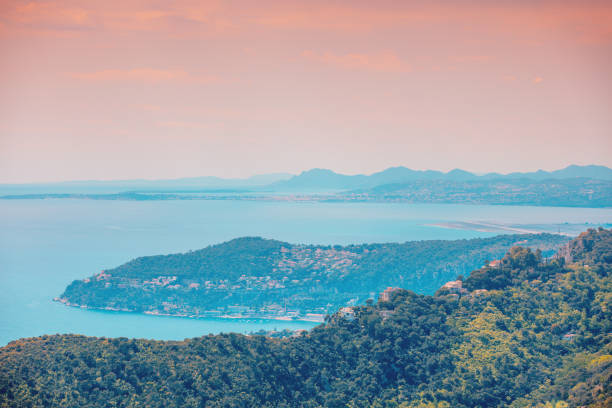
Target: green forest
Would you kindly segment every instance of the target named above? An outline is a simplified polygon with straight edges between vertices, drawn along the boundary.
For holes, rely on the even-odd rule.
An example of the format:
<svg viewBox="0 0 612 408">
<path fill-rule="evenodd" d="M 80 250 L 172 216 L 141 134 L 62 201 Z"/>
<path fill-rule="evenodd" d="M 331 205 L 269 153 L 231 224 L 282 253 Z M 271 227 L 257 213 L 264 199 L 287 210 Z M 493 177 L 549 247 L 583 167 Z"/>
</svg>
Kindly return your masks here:
<svg viewBox="0 0 612 408">
<path fill-rule="evenodd" d="M 316 313 L 321 318 L 343 306 L 361 304 L 389 286 L 396 286 L 424 294 L 432 294 L 444 283 L 483 265 L 489 260 L 500 259 L 513 245 L 542 249 L 544 256 L 551 256 L 554 251 L 567 242 L 570 238 L 551 234 L 526 234 L 522 235 L 503 235 L 487 238 L 447 241 L 415 241 L 398 244 L 369 244 L 342 246 L 296 245 L 278 241 L 253 237 L 241 238 L 188 253 L 142 257 L 85 279 L 72 282 L 58 300 L 70 305 L 126 311 L 189 316 L 202 316 L 236 314 L 256 316 L 289 316 L 300 318 L 309 313 Z"/>
<path fill-rule="evenodd" d="M 74 335 L 57 335 L 17 340 L 0 349 L 0 407 L 432 407 L 537 407 L 546 408 L 583 407 L 602 408 L 612 406 L 612 279 L 612 231 L 603 229 L 586 231 L 549 259 L 539 251 L 517 246 L 510 249 L 500 262 L 480 268 L 428 296 L 401 289 L 388 290 L 377 300 L 329 315 L 324 324 L 286 339 L 232 334 L 211 335 L 177 342 L 116 338 L 97 338 Z"/>
</svg>

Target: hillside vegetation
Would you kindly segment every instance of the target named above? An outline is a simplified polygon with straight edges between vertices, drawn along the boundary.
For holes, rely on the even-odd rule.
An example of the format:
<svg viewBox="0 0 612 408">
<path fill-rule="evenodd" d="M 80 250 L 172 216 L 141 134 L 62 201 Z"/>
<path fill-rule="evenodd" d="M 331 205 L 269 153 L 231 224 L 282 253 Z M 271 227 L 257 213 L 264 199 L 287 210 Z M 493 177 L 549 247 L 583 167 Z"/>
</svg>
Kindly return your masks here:
<svg viewBox="0 0 612 408">
<path fill-rule="evenodd" d="M 420 295 L 401 289 L 387 289 L 377 302 L 340 310 L 311 331 L 285 340 L 234 334 L 213 335 L 176 342 L 96 338 L 71 335 L 53 335 L 15 341 L 0 350 L 0 406 L 65 407 L 421 407 L 608 407 L 612 405 L 612 328 L 611 231 L 601 229 L 584 232 L 553 260 L 544 260 L 539 252 L 519 247 L 511 249 L 499 263 L 476 270 L 466 279 L 447 283 L 433 296 Z"/>
<path fill-rule="evenodd" d="M 338 246 L 295 245 L 283 242 L 258 238 L 242 238 L 188 253 L 138 258 L 118 267 L 70 284 L 60 298 L 65 304 L 126 311 L 189 316 L 217 316 L 228 315 L 308 318 L 319 319 L 343 306 L 361 303 L 389 286 L 399 286 L 416 292 L 433 294 L 443 283 L 482 265 L 488 260 L 500 258 L 515 244 L 542 249 L 547 256 L 569 239 L 558 235 L 542 234 L 537 235 L 505 235 L 482 239 L 447 241 L 419 241 L 400 244 L 373 244 Z"/>
</svg>

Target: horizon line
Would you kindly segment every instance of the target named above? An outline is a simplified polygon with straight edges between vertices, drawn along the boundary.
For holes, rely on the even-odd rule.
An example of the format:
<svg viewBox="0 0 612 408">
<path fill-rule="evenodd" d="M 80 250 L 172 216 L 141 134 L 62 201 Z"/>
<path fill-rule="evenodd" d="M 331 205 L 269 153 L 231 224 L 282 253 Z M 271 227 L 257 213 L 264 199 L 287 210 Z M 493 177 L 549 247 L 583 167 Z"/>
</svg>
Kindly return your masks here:
<svg viewBox="0 0 612 408">
<path fill-rule="evenodd" d="M 454 171 L 464 171 L 479 177 L 494 174 L 505 176 L 517 173 L 524 173 L 551 172 L 563 170 L 573 166 L 578 167 L 603 167 L 612 170 L 612 168 L 602 164 L 569 164 L 564 167 L 548 170 L 541 169 L 533 170 L 517 170 L 509 172 L 499 172 L 495 171 L 481 172 L 476 172 L 459 168 L 454 168 L 447 171 L 432 169 L 418 169 L 412 168 L 402 165 L 394 165 L 386 167 L 380 170 L 369 173 L 343 173 L 328 168 L 318 167 L 313 167 L 296 173 L 279 171 L 275 172 L 262 173 L 258 173 L 243 177 L 226 177 L 214 175 L 200 175 L 165 178 L 144 178 L 140 177 L 136 178 L 106 179 L 75 179 L 48 181 L 5 182 L 0 180 L 0 186 L 13 186 L 26 185 L 49 184 L 82 183 L 98 183 L 121 182 L 147 182 L 174 181 L 190 179 L 207 178 L 213 178 L 230 181 L 246 180 L 257 177 L 279 175 L 286 175 L 292 177 L 298 176 L 307 172 L 315 170 L 319 170 L 330 171 L 338 175 L 351 176 L 370 176 L 390 169 L 399 168 L 403 168 L 418 172 L 425 172 L 430 171 L 448 174 Z"/>
</svg>

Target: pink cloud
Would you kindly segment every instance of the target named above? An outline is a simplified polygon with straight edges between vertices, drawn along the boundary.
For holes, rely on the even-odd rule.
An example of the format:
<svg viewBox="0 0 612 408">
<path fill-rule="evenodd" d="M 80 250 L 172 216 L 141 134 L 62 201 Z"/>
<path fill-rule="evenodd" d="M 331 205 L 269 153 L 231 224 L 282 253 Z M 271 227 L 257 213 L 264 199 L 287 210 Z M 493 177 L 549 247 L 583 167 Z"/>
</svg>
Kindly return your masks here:
<svg viewBox="0 0 612 408">
<path fill-rule="evenodd" d="M 90 81 L 109 81 L 154 82 L 181 81 L 199 83 L 209 83 L 220 82 L 219 78 L 215 76 L 197 75 L 190 74 L 183 70 L 163 70 L 147 68 L 141 68 L 128 70 L 111 69 L 84 73 L 72 73 L 70 76 L 76 79 Z"/>
<path fill-rule="evenodd" d="M 375 54 L 351 53 L 342 55 L 338 55 L 328 52 L 321 54 L 316 53 L 307 49 L 301 54 L 304 58 L 332 66 L 345 69 L 381 72 L 408 72 L 412 69 L 409 64 L 403 61 L 393 52 L 387 51 Z"/>
<path fill-rule="evenodd" d="M 5 9 L 1 10 L 0 17 L 6 22 L 14 26 L 23 27 L 27 28 L 33 31 L 43 32 L 81 30 L 92 28 L 96 23 L 97 17 L 86 9 L 80 6 L 66 6 L 56 2 L 35 2 L 23 3 L 19 2 L 12 5 L 7 5 Z"/>
<path fill-rule="evenodd" d="M 347 32 L 351 33 L 393 28 L 422 29 L 435 25 L 446 27 L 454 26 L 465 32 L 505 32 L 522 37 L 522 41 L 537 43 L 543 38 L 554 38 L 559 35 L 569 35 L 574 42 L 587 43 L 600 43 L 612 40 L 612 7 L 602 1 L 586 1 L 578 3 L 559 1 L 550 1 L 531 4 L 524 2 L 446 2 L 436 1 L 424 3 L 382 1 L 375 5 L 359 2 L 331 4 L 323 1 L 296 2 L 288 1 L 281 3 L 263 0 L 259 2 L 240 2 L 239 6 L 232 6 L 226 2 L 181 0 L 170 2 L 145 2 L 138 0 L 124 0 L 120 2 L 85 2 L 77 0 L 61 0 L 23 3 L 17 0 L 4 0 L 0 10 L 0 20 L 13 28 L 47 34 L 54 31 L 67 31 L 76 32 L 87 29 L 130 31 L 161 31 L 171 36 L 211 33 L 220 34 L 250 31 L 256 27 L 267 29 Z"/>
<path fill-rule="evenodd" d="M 465 2 L 455 2 L 435 1 L 425 3 L 381 1 L 374 5 L 359 2 L 332 4 L 328 2 L 309 1 L 307 5 L 288 1 L 273 6 L 264 2 L 256 9 L 248 10 L 251 16 L 248 21 L 270 28 L 287 30 L 359 32 L 402 27 L 425 27 L 433 25 L 454 26 L 465 32 L 510 33 L 525 42 L 536 43 L 544 38 L 555 38 L 560 35 L 568 35 L 570 41 L 578 43 L 604 43 L 612 40 L 612 8 L 608 2 L 595 0 L 576 3 L 552 0 L 534 3 L 526 2 L 489 2 L 485 1 Z"/>
<path fill-rule="evenodd" d="M 225 32 L 235 28 L 229 9 L 220 10 L 215 1 L 193 2 L 186 0 L 179 0 L 174 2 L 151 4 L 137 0 L 124 0 L 115 4 L 111 2 L 85 2 L 77 0 L 35 1 L 26 3 L 16 0 L 6 0 L 0 8 L 0 20 L 18 31 L 46 35 L 52 34 L 65 36 L 67 32 L 78 32 L 85 29 L 105 31 L 162 31 L 174 36 L 189 32 Z"/>
</svg>

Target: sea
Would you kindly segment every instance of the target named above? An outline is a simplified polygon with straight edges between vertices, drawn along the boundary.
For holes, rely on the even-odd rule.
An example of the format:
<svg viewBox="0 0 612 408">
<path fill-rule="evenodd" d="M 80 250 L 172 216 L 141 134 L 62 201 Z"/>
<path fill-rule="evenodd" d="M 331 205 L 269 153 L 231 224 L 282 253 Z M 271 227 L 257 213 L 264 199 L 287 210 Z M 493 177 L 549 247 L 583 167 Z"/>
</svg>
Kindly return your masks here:
<svg viewBox="0 0 612 408">
<path fill-rule="evenodd" d="M 588 228 L 612 225 L 612 209 L 435 204 L 283 202 L 227 200 L 117 201 L 81 199 L 30 199 L 26 200 L 0 200 L 0 347 L 19 338 L 60 333 L 73 333 L 91 336 L 177 340 L 224 332 L 252 333 L 260 330 L 309 329 L 317 323 L 253 319 L 189 318 L 154 316 L 131 313 L 98 311 L 68 307 L 53 301 L 70 282 L 119 265 L 136 257 L 194 250 L 242 236 L 260 236 L 294 243 L 317 244 L 341 244 L 486 237 L 504 233 L 541 231 L 574 235 Z"/>
</svg>

